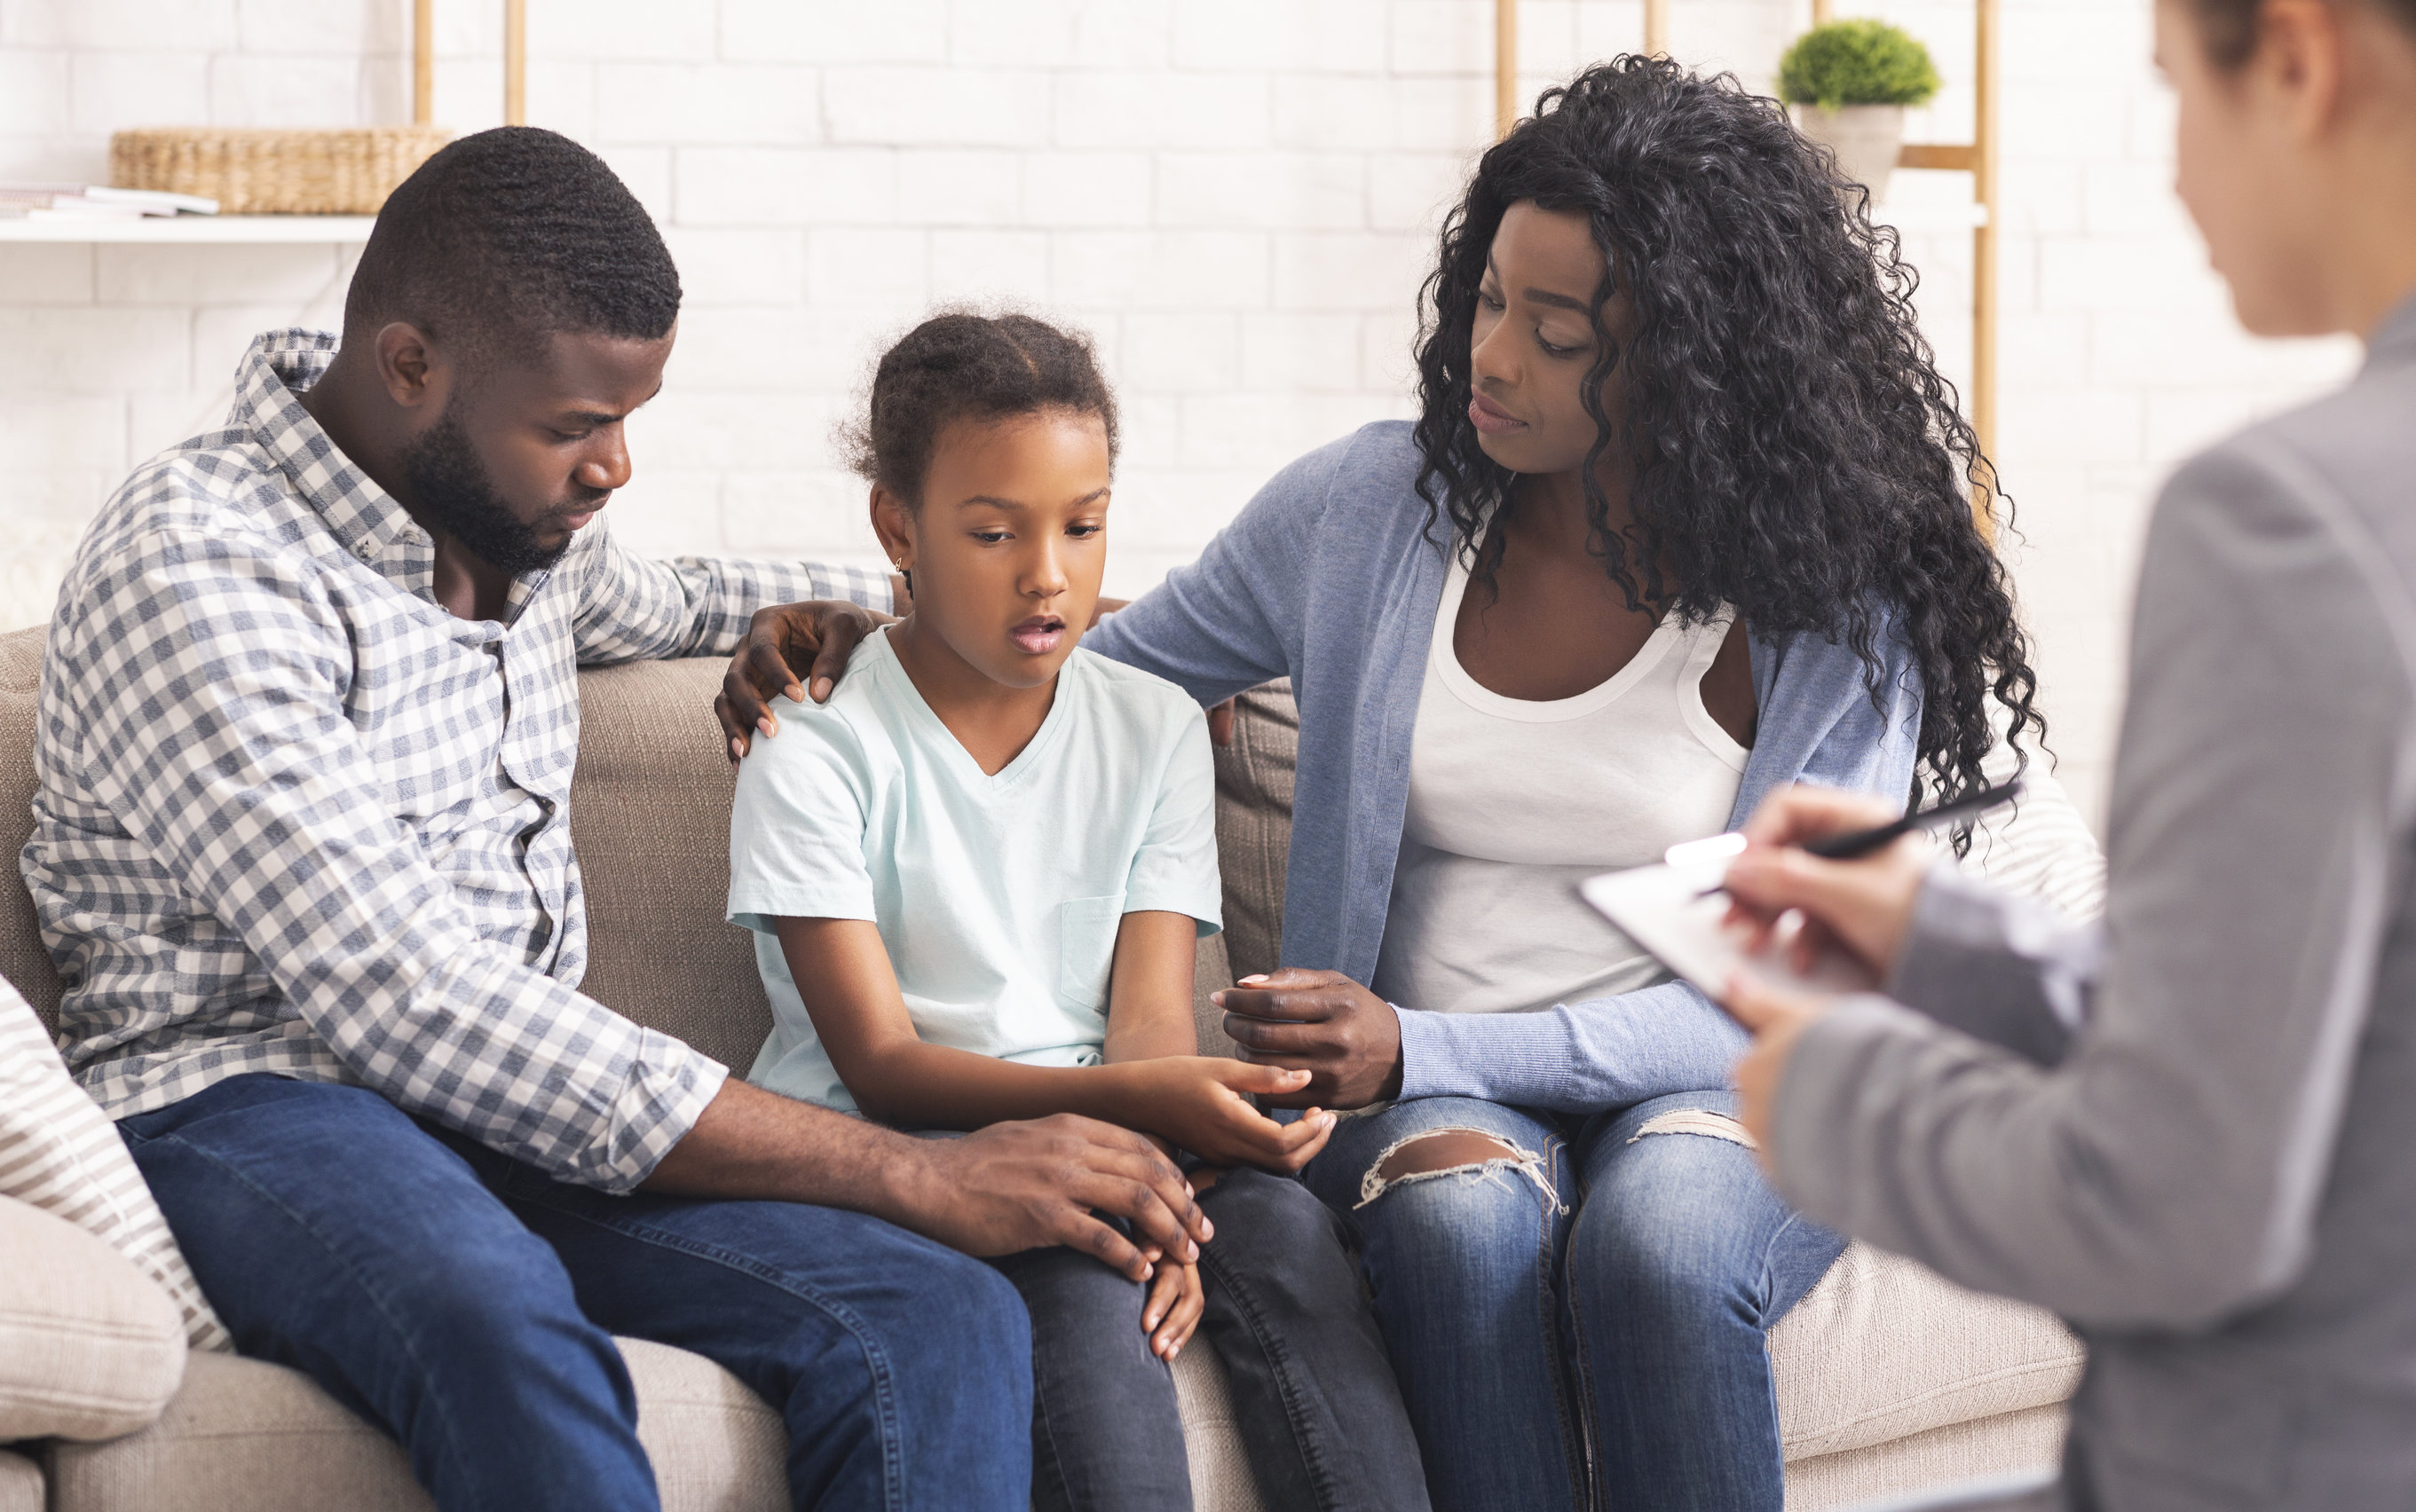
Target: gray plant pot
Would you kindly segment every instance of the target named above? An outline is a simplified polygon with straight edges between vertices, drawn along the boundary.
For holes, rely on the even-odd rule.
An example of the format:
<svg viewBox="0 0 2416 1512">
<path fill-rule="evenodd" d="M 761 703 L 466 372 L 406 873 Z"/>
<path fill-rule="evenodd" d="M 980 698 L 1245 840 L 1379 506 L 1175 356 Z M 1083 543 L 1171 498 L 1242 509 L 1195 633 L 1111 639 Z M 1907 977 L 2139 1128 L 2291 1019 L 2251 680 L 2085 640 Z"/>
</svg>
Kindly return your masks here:
<svg viewBox="0 0 2416 1512">
<path fill-rule="evenodd" d="M 1867 187 L 1875 202 L 1883 200 L 1902 146 L 1905 126 L 1905 107 L 1895 105 L 1851 105 L 1830 111 L 1815 105 L 1799 105 L 1791 108 L 1799 128 L 1813 140 L 1833 148 L 1846 177 Z"/>
</svg>

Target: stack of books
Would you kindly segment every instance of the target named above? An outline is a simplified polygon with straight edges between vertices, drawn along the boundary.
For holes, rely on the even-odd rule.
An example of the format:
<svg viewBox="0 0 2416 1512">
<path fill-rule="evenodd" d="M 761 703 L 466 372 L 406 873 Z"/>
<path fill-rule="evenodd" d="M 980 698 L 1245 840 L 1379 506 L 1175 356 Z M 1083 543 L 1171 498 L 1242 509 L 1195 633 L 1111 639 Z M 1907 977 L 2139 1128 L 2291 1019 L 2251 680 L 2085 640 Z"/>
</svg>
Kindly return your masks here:
<svg viewBox="0 0 2416 1512">
<path fill-rule="evenodd" d="M 0 219 L 138 219 L 146 217 L 174 217 L 181 214 L 216 215 L 219 207 L 217 200 L 190 195 L 68 183 L 0 182 Z"/>
</svg>

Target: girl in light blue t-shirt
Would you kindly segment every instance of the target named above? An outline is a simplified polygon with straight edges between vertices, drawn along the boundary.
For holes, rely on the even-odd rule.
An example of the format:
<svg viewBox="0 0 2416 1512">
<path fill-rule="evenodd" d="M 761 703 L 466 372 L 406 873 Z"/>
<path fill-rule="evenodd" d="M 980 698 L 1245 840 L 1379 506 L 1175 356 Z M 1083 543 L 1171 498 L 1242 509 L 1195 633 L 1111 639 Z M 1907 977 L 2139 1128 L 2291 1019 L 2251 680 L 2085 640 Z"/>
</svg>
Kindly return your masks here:
<svg viewBox="0 0 2416 1512">
<path fill-rule="evenodd" d="M 1330 1112 L 1281 1125 L 1254 1107 L 1249 1094 L 1297 1092 L 1307 1073 L 1199 1055 L 1191 1010 L 1195 939 L 1220 928 L 1212 768 L 1201 711 L 1172 684 L 1077 648 L 1098 606 L 1116 436 L 1115 406 L 1084 341 L 1032 318 L 945 314 L 924 322 L 883 356 L 853 446 L 877 533 L 911 588 L 912 611 L 861 644 L 826 703 L 778 702 L 777 735 L 756 741 L 740 770 L 732 822 L 730 918 L 752 930 L 776 1025 L 749 1076 L 759 1085 L 914 1129 L 954 1130 L 1065 1113 L 1139 1129 L 1200 1160 L 1200 1203 L 1218 1231 L 1196 1265 L 1164 1263 L 1145 1289 L 1089 1256 L 1059 1248 L 1000 1260 L 1033 1312 L 1036 1504 L 1070 1507 L 1188 1507 L 1189 1478 L 1169 1364 L 1200 1325 L 1228 1365 L 1257 1480 L 1273 1505 L 1424 1507 L 1418 1453 L 1336 1220 L 1291 1176 L 1326 1142 Z"/>
</svg>

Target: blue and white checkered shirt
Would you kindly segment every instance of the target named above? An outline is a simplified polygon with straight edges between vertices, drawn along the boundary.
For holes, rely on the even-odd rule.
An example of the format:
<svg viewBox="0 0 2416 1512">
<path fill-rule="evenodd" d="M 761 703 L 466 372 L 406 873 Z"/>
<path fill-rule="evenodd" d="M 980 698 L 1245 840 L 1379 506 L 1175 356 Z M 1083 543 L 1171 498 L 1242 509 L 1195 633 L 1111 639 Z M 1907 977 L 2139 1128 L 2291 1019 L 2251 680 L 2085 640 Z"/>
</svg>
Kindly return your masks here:
<svg viewBox="0 0 2416 1512">
<path fill-rule="evenodd" d="M 553 569 L 516 579 L 505 622 L 459 620 L 432 600 L 433 542 L 389 495 L 344 457 L 294 397 L 323 375 L 338 345 L 334 335 L 293 329 L 262 335 L 242 359 L 227 427 L 189 441 L 140 467 L 88 531 L 63 588 L 41 674 L 35 829 L 21 860 L 52 952 L 68 981 L 60 1027 L 79 1080 L 114 1117 L 159 1108 L 245 1071 L 358 1085 L 559 1176 L 613 1191 L 633 1189 L 688 1130 L 728 1074 L 717 1062 L 581 995 L 586 922 L 566 812 L 580 729 L 576 667 L 643 658 L 728 654 L 763 605 L 836 596 L 886 608 L 887 580 L 847 568 L 633 557 L 591 524 Z"/>
</svg>

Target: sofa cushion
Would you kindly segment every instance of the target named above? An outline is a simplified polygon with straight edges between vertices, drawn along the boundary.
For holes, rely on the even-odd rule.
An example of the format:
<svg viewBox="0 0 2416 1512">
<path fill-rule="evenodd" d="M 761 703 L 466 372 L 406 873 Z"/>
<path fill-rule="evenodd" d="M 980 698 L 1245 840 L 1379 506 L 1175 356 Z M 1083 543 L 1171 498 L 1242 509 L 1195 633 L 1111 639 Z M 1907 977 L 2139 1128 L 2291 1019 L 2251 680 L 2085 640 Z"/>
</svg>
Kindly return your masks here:
<svg viewBox="0 0 2416 1512">
<path fill-rule="evenodd" d="M 2025 791 L 2016 805 L 1996 811 L 1979 824 L 1961 864 L 1965 871 L 1981 876 L 1999 889 L 2045 902 L 2075 921 L 2094 921 L 2105 910 L 2106 870 L 2103 852 L 2081 815 L 2044 759 L 2035 759 L 2023 777 Z M 2001 743 L 1983 765 L 1991 781 L 2003 782 L 2014 775 L 2015 755 Z"/>
<path fill-rule="evenodd" d="M 1214 1348 L 1202 1337 L 1176 1356 L 1170 1368 L 1185 1437 L 1188 1471 L 1196 1512 L 1265 1512 L 1231 1407 L 1229 1371 Z"/>
<path fill-rule="evenodd" d="M 35 1461 L 16 1453 L 0 1450 L 0 1512 L 45 1512 L 46 1499 L 43 1472 Z"/>
<path fill-rule="evenodd" d="M 151 1424 L 176 1392 L 188 1359 L 182 1318 L 168 1295 L 109 1245 L 62 1218 L 13 1199 L 0 1198 L 0 1442 L 40 1437 L 107 1440 Z"/>
<path fill-rule="evenodd" d="M 727 662 L 716 657 L 591 669 L 579 678 L 581 732 L 568 815 L 586 896 L 589 961 L 581 990 L 615 1011 L 682 1040 L 744 1074 L 773 1025 L 747 932 L 722 922 L 728 890 L 728 837 L 734 778 L 713 721 L 712 702 Z"/>
<path fill-rule="evenodd" d="M 187 1385 L 158 1422 L 143 1432 L 102 1445 L 61 1445 L 52 1460 L 53 1512 L 116 1512 L 124 1508 L 174 1506 L 181 1512 L 429 1512 L 433 1504 L 412 1478 L 407 1458 L 389 1437 L 349 1413 L 301 1372 L 234 1355 L 194 1355 Z M 786 1432 L 771 1409 L 720 1367 L 687 1352 L 636 1340 L 619 1341 L 638 1392 L 639 1437 L 654 1463 L 665 1512 L 777 1512 L 789 1505 L 785 1478 Z"/>
<path fill-rule="evenodd" d="M 16 877 L 15 859 L 32 831 L 31 805 L 35 789 L 33 757 L 39 666 L 48 629 L 39 625 L 0 636 L 0 854 L 8 858 L 11 881 Z M 0 886 L 0 976 L 17 986 L 50 1028 L 54 1028 L 61 982 L 39 936 L 37 916 L 27 891 L 21 885 Z"/>
<path fill-rule="evenodd" d="M 2083 1360 L 2083 1346 L 2054 1316 L 2029 1305 L 1956 1287 L 1909 1259 L 1856 1242 L 1769 1335 L 1786 1457 L 1790 1461 L 1880 1444 L 1950 1425 L 2062 1402 L 2076 1389 Z"/>
<path fill-rule="evenodd" d="M 1217 831 L 1227 942 L 1231 967 L 1236 976 L 1274 970 L 1280 963 L 1281 932 L 1299 733 L 1299 714 L 1288 678 L 1239 695 L 1231 742 L 1215 750 L 1217 799 Z"/>
<path fill-rule="evenodd" d="M 2008 1483 L 2035 1485 L 2041 1474 L 2051 1474 L 2060 1460 L 2068 1418 L 2061 1403 L 1948 1426 L 1865 1448 L 1788 1462 L 1785 1512 L 1884 1512 L 1935 1506 L 1963 1488 L 2008 1489 Z M 1996 1512 L 2014 1512 L 2013 1506 L 1991 1499 L 1985 1505 Z M 1974 1512 L 1970 1503 L 1948 1504 Z"/>
<path fill-rule="evenodd" d="M 53 1512 L 118 1512 L 132 1507 L 174 1506 L 181 1512 L 429 1512 L 433 1504 L 411 1478 L 408 1460 L 389 1437 L 355 1416 L 297 1370 L 237 1356 L 196 1355 L 182 1390 L 150 1429 L 106 1445 L 61 1445 L 52 1456 Z M 787 1505 L 784 1430 L 777 1415 L 734 1377 L 702 1357 L 663 1344 L 619 1340 L 639 1399 L 639 1435 L 655 1467 L 665 1512 L 773 1512 Z M 1186 1432 L 1195 1505 L 1203 1512 L 1263 1512 L 1230 1410 L 1224 1369 L 1205 1347 L 1180 1355 L 1172 1370 Z"/>
<path fill-rule="evenodd" d="M 231 1349 L 231 1340 L 203 1295 L 163 1217 L 111 1120 L 69 1075 L 43 1025 L 8 982 L 0 980 L 0 1194 L 51 1212 L 110 1244 L 163 1289 L 178 1307 L 189 1342 L 204 1349 Z"/>
</svg>

